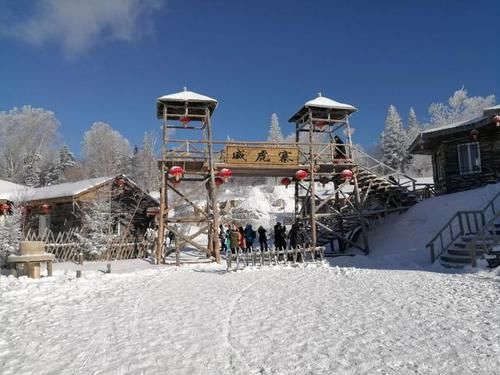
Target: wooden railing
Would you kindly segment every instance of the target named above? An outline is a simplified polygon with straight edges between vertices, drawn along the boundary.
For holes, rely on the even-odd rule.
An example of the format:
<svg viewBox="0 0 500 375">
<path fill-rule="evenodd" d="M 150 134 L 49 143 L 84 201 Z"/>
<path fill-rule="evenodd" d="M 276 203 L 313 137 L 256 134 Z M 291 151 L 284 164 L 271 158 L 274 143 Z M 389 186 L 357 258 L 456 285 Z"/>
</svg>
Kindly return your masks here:
<svg viewBox="0 0 500 375">
<path fill-rule="evenodd" d="M 500 210 L 493 215 L 490 219 L 476 235 L 467 243 L 466 248 L 470 251 L 471 257 L 471 263 L 472 267 L 476 267 L 477 263 L 477 252 L 478 248 L 482 248 L 483 252 L 487 253 L 490 250 L 495 246 L 500 243 L 500 233 L 499 235 L 500 228 L 497 227 L 497 225 L 500 220 Z"/>
<path fill-rule="evenodd" d="M 464 235 L 478 235 L 492 218 L 497 216 L 497 212 L 500 207 L 500 192 L 494 196 L 482 210 L 458 211 L 443 227 L 428 243 L 425 247 L 429 248 L 432 264 L 460 237 Z"/>
<path fill-rule="evenodd" d="M 55 234 L 51 231 L 46 231 L 40 234 L 33 231 L 29 231 L 23 236 L 23 240 L 30 241 L 41 241 L 45 242 L 45 251 L 55 255 L 55 259 L 60 262 L 74 261 L 78 261 L 79 255 L 82 251 L 85 245 L 85 241 L 78 229 L 72 229 L 68 231 Z M 124 237 L 119 237 L 115 238 L 105 245 L 105 250 L 96 254 L 87 253 L 84 257 L 88 260 L 116 260 L 140 258 L 145 257 L 146 251 L 147 243 L 143 237 L 136 239 L 132 236 Z"/>
</svg>

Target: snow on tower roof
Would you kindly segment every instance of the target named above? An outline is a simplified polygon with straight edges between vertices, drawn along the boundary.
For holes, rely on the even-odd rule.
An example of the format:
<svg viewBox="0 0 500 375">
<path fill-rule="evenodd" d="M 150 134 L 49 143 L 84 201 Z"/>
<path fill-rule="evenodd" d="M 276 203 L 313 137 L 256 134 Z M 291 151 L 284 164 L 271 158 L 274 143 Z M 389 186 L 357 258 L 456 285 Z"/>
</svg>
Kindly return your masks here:
<svg viewBox="0 0 500 375">
<path fill-rule="evenodd" d="M 184 87 L 184 90 L 177 93 L 165 95 L 157 98 L 156 108 L 157 106 L 157 118 L 162 119 L 164 115 L 164 110 L 166 107 L 167 119 L 172 119 L 177 120 L 181 117 L 186 116 L 191 119 L 189 120 L 202 121 L 206 113 L 206 108 L 208 108 L 211 115 L 218 104 L 217 100 L 212 98 L 195 92 L 189 91 Z"/>
<path fill-rule="evenodd" d="M 316 107 L 334 109 L 345 110 L 350 111 L 350 113 L 357 111 L 355 107 L 351 105 L 338 102 L 323 96 L 319 95 L 318 97 L 305 103 L 304 107 Z"/>
<path fill-rule="evenodd" d="M 165 95 L 158 98 L 157 101 L 162 102 L 176 101 L 181 102 L 211 102 L 217 104 L 217 100 L 201 94 L 185 89 L 186 90 L 177 93 Z"/>
<path fill-rule="evenodd" d="M 351 105 L 343 103 L 338 102 L 329 98 L 322 96 L 320 92 L 317 97 L 305 103 L 303 107 L 294 115 L 289 119 L 289 122 L 295 122 L 301 118 L 309 109 L 321 109 L 334 115 L 334 119 L 339 119 L 344 117 L 347 115 L 357 111 L 357 108 Z"/>
</svg>

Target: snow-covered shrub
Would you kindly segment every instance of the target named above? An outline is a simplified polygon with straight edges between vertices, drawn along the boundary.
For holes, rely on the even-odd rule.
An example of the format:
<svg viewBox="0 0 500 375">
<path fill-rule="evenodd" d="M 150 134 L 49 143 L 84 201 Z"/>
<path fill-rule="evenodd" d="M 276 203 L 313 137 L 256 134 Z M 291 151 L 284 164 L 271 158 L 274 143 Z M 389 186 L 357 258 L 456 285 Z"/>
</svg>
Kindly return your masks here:
<svg viewBox="0 0 500 375">
<path fill-rule="evenodd" d="M 22 216 L 20 210 L 16 208 L 12 208 L 12 215 L 0 215 L 0 268 L 5 266 L 7 258 L 10 254 L 16 254 L 18 253 L 20 237 L 21 237 L 21 226 Z"/>
<path fill-rule="evenodd" d="M 87 257 L 92 257 L 101 254 L 106 251 L 108 245 L 116 236 L 113 234 L 112 229 L 113 222 L 111 210 L 111 202 L 107 199 L 101 198 L 88 203 L 83 207 L 82 228 L 80 234 L 77 235 L 82 244 L 82 252 Z"/>
</svg>

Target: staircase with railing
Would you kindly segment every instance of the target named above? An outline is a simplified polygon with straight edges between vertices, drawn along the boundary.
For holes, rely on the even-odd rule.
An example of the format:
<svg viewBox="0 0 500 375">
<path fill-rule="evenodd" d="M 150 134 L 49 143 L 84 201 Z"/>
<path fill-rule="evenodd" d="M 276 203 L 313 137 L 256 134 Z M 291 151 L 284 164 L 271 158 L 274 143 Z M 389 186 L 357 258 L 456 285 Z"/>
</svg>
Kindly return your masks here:
<svg viewBox="0 0 500 375">
<path fill-rule="evenodd" d="M 356 153 L 357 173 L 356 177 L 360 196 L 360 206 L 348 205 L 341 210 L 332 208 L 331 212 L 338 212 L 330 216 L 326 215 L 318 220 L 318 235 L 317 244 L 323 246 L 338 238 L 347 247 L 357 247 L 366 252 L 366 250 L 356 244 L 360 233 L 361 221 L 358 210 L 360 210 L 365 220 L 365 225 L 370 229 L 390 212 L 402 212 L 420 200 L 433 196 L 433 184 L 418 184 L 416 180 L 385 164 L 360 150 L 353 147 L 353 151 Z M 322 206 L 327 211 L 332 205 Z"/>
<path fill-rule="evenodd" d="M 477 262 L 477 258 L 487 254 L 491 254 L 500 242 L 500 191 L 492 198 L 482 210 L 476 210 L 458 211 L 425 246 L 429 249 L 432 264 L 439 259 L 444 266 L 451 267 L 462 267 L 470 263 L 474 268 Z"/>
</svg>

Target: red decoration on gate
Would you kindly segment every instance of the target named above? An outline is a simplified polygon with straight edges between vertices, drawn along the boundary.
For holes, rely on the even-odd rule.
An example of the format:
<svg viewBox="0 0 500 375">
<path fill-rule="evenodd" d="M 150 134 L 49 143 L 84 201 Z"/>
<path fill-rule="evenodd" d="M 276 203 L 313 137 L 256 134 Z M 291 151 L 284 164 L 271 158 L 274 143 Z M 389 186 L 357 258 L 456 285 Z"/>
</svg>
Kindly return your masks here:
<svg viewBox="0 0 500 375">
<path fill-rule="evenodd" d="M 225 168 L 224 168 L 219 171 L 217 175 L 217 176 L 222 177 L 224 181 L 224 183 L 227 183 L 229 178 L 230 177 L 231 177 L 233 173 L 231 169 Z"/>
<path fill-rule="evenodd" d="M 215 180 L 214 180 L 217 187 L 223 184 L 224 182 L 223 178 L 219 177 L 215 177 Z"/>
<path fill-rule="evenodd" d="M 51 209 L 51 205 L 46 203 L 41 206 L 43 213 L 47 214 L 50 213 Z"/>
<path fill-rule="evenodd" d="M 340 173 L 341 178 L 345 180 L 345 182 L 349 183 L 353 176 L 353 172 L 347 168 Z"/>
<path fill-rule="evenodd" d="M 180 166 L 174 166 L 170 168 L 169 172 L 174 178 L 176 182 L 178 182 L 184 173 L 184 169 Z"/>
<path fill-rule="evenodd" d="M 295 178 L 300 181 L 304 180 L 308 176 L 308 172 L 304 170 L 298 170 L 295 174 Z"/>
<path fill-rule="evenodd" d="M 281 184 L 285 186 L 285 188 L 289 188 L 288 187 L 291 183 L 292 182 L 290 178 L 286 177 L 281 179 Z"/>
</svg>

